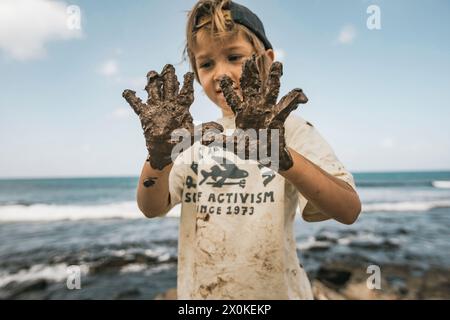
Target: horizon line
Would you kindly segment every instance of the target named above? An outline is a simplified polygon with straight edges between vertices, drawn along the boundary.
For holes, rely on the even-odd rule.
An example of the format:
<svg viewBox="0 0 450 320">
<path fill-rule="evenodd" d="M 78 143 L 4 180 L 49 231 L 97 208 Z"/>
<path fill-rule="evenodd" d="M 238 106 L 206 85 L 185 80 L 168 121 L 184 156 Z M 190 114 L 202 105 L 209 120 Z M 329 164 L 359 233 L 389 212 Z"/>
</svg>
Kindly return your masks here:
<svg viewBox="0 0 450 320">
<path fill-rule="evenodd" d="M 99 178 L 97 179 L 106 178 L 139 178 L 139 175 L 130 175 L 126 174 L 122 175 L 91 175 L 69 176 L 40 176 L 28 177 L 20 176 L 4 177 L 0 177 L 0 181 L 11 180 L 32 180 L 67 179 L 86 179 Z M 384 173 L 439 173 L 450 172 L 450 168 L 446 169 L 427 169 L 413 170 L 409 169 L 401 170 L 360 170 L 350 171 L 351 174 L 361 174 Z"/>
</svg>

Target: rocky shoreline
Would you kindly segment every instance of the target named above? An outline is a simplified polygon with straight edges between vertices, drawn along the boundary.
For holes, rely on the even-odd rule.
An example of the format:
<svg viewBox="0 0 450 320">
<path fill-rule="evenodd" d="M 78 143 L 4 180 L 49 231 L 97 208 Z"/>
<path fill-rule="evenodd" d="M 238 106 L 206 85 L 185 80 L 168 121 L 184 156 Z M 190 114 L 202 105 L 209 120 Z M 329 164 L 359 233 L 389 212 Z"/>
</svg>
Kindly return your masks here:
<svg viewBox="0 0 450 320">
<path fill-rule="evenodd" d="M 450 299 L 450 269 L 443 264 L 435 265 L 428 261 L 417 259 L 410 259 L 407 264 L 398 259 L 396 263 L 377 262 L 358 254 L 336 254 L 332 256 L 326 256 L 325 251 L 316 249 L 303 252 L 302 261 L 312 269 L 306 270 L 312 285 L 315 299 L 322 300 L 353 300 L 357 299 L 372 300 L 387 299 L 391 300 L 412 299 Z M 61 275 L 61 279 L 36 278 L 34 274 L 29 274 L 32 279 L 18 282 L 14 281 L 0 287 L 0 299 L 111 299 L 115 300 L 132 299 L 176 299 L 176 289 L 170 289 L 176 282 L 176 257 L 167 256 L 161 261 L 152 256 L 134 252 L 133 255 L 114 256 L 114 255 L 84 258 L 91 264 L 83 277 L 83 290 L 67 290 L 65 274 Z M 369 289 L 368 283 L 373 285 L 375 276 L 369 267 L 379 265 L 379 288 Z M 168 271 L 158 273 L 152 278 L 151 271 L 159 269 Z M 316 257 L 320 253 L 321 263 L 313 258 L 312 254 Z M 23 271 L 19 270 L 15 273 L 20 275 Z M 60 261 L 51 261 L 52 265 Z M 64 257 L 64 261 L 72 262 Z M 38 273 L 44 271 L 34 270 Z M 151 282 L 152 288 L 148 287 Z M 22 277 L 28 275 L 24 273 Z"/>
<path fill-rule="evenodd" d="M 450 299 L 450 270 L 439 267 L 430 267 L 423 269 L 417 267 L 393 264 L 381 266 L 380 279 L 380 289 L 369 289 L 367 282 L 372 273 L 367 273 L 368 264 L 357 260 L 351 261 L 344 261 L 330 261 L 320 266 L 317 270 L 308 272 L 309 277 L 313 288 L 314 298 L 318 300 L 406 300 L 417 299 L 421 300 L 436 299 Z M 10 283 L 1 289 L 0 299 L 56 299 L 54 295 L 50 293 L 49 289 L 57 285 L 44 279 L 38 279 L 17 283 Z M 176 299 L 176 289 L 172 288 L 150 297 L 139 288 L 125 288 L 107 299 L 121 300 L 126 299 L 142 299 L 171 300 Z M 121 276 L 125 284 L 132 279 Z M 92 299 L 103 299 L 93 295 Z M 68 291 L 59 284 L 61 290 Z M 80 299 L 73 296 L 68 299 Z"/>
<path fill-rule="evenodd" d="M 361 264 L 354 264 L 349 262 L 333 261 L 322 266 L 315 272 L 311 272 L 310 277 L 315 300 L 409 300 L 450 299 L 450 270 L 437 267 L 433 267 L 426 270 L 421 270 L 415 267 L 409 266 L 391 264 L 382 266 L 380 275 L 381 281 L 380 289 L 369 289 L 367 282 L 372 273 L 367 273 L 367 265 Z M 176 289 L 172 288 L 163 293 L 159 294 L 154 298 L 157 300 L 171 300 L 176 299 Z"/>
</svg>

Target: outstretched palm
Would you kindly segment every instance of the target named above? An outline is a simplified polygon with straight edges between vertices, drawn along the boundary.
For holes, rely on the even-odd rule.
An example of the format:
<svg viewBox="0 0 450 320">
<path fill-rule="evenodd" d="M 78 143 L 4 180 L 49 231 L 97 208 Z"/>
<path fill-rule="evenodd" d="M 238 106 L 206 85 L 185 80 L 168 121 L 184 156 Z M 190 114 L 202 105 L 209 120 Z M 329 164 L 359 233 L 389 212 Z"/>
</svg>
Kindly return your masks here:
<svg viewBox="0 0 450 320">
<path fill-rule="evenodd" d="M 179 129 L 186 129 L 191 135 L 194 129 L 193 120 L 191 115 L 189 109 L 194 100 L 194 95 L 193 84 L 194 76 L 191 72 L 184 74 L 184 81 L 182 89 L 179 92 L 179 83 L 173 66 L 169 64 L 164 67 L 161 75 L 154 71 L 150 71 L 147 75 L 148 84 L 145 89 L 148 94 L 148 98 L 147 103 L 143 103 L 141 99 L 137 97 L 135 92 L 131 90 L 124 90 L 123 96 L 133 109 L 140 119 L 146 141 L 147 148 L 150 155 L 150 164 L 152 168 L 160 170 L 172 162 L 171 155 L 173 148 L 178 141 L 172 141 L 171 136 L 173 131 Z"/>
<path fill-rule="evenodd" d="M 242 93 L 242 101 L 239 96 L 233 89 L 233 82 L 228 76 L 224 76 L 221 80 L 220 85 L 226 100 L 235 115 L 235 123 L 237 131 L 234 136 L 238 144 L 240 140 L 245 139 L 246 153 L 246 159 L 251 153 L 259 155 L 268 154 L 266 150 L 271 150 L 271 142 L 270 133 L 265 141 L 260 141 L 259 134 L 256 139 L 248 139 L 245 133 L 247 129 L 252 129 L 259 133 L 261 129 L 273 129 L 278 130 L 279 136 L 279 140 L 272 143 L 278 143 L 279 169 L 286 170 L 292 166 L 292 159 L 289 153 L 286 149 L 284 134 L 284 122 L 291 112 L 297 108 L 300 103 L 305 104 L 308 100 L 301 89 L 294 89 L 286 95 L 277 103 L 280 87 L 280 78 L 282 75 L 282 64 L 279 62 L 274 62 L 271 66 L 267 81 L 263 84 L 256 62 L 256 56 L 254 55 L 244 63 L 242 75 L 240 81 L 240 86 Z M 263 150 L 258 153 L 256 149 Z"/>
</svg>

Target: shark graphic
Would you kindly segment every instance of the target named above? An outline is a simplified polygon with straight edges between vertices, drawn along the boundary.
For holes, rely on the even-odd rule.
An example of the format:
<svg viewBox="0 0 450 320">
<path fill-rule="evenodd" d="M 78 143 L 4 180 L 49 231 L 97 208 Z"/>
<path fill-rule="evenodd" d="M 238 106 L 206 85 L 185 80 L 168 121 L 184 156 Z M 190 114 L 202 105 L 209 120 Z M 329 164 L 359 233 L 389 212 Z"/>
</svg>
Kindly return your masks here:
<svg viewBox="0 0 450 320">
<path fill-rule="evenodd" d="M 230 161 L 225 158 L 219 158 L 213 156 L 212 158 L 220 165 L 215 165 L 211 167 L 211 171 L 201 170 L 203 178 L 199 183 L 199 185 L 203 184 L 207 179 L 211 177 L 214 182 L 208 182 L 205 184 L 209 184 L 215 187 L 221 187 L 225 185 L 238 185 L 244 189 L 246 180 L 245 180 L 249 175 L 248 171 L 240 169 L 234 163 L 230 163 Z M 227 182 L 227 180 L 236 180 L 241 179 L 238 181 Z"/>
</svg>

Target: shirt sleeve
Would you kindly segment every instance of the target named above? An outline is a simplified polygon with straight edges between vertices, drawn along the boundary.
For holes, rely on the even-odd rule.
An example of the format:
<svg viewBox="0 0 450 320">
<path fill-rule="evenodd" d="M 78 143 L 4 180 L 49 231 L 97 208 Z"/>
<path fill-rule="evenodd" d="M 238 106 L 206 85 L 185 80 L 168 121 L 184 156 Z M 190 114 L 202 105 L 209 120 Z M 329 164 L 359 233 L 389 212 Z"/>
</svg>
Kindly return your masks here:
<svg viewBox="0 0 450 320">
<path fill-rule="evenodd" d="M 328 173 L 344 181 L 356 190 L 354 180 L 352 175 L 339 160 L 331 147 L 319 133 L 313 125 L 298 116 L 292 115 L 287 118 L 285 126 L 286 132 L 286 141 L 287 145 L 312 162 Z M 298 191 L 299 203 L 299 208 L 304 220 L 310 222 L 316 222 L 330 219 L 330 217 L 322 213 Z"/>
</svg>

